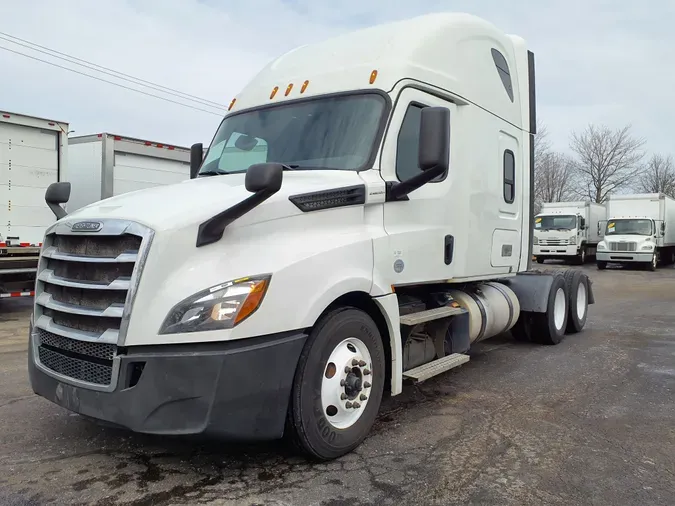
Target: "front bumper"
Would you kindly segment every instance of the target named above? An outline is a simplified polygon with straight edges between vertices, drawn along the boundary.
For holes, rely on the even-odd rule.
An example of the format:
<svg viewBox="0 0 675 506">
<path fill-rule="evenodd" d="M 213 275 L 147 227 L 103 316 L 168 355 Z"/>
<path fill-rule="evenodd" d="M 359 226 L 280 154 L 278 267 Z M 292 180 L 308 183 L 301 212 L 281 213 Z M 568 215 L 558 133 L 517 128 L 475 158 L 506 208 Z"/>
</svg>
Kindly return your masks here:
<svg viewBox="0 0 675 506">
<path fill-rule="evenodd" d="M 282 436 L 296 366 L 307 336 L 302 331 L 213 344 L 148 346 L 128 349 L 120 357 L 116 387 L 111 391 L 98 391 L 78 385 L 54 374 L 39 363 L 34 354 L 37 343 L 30 328 L 28 369 L 31 386 L 35 393 L 71 411 L 137 432 L 174 435 L 201 434 L 235 440 L 265 440 L 276 439 Z M 139 374 L 139 364 L 144 364 Z"/>
<path fill-rule="evenodd" d="M 533 245 L 533 254 L 537 257 L 544 257 L 548 258 L 572 256 L 576 256 L 578 253 L 578 245 L 563 245 L 559 246 L 551 245 Z"/>
<path fill-rule="evenodd" d="M 596 251 L 596 261 L 615 263 L 651 263 L 654 253 L 655 252 L 612 252 L 604 250 L 606 251 Z"/>
</svg>

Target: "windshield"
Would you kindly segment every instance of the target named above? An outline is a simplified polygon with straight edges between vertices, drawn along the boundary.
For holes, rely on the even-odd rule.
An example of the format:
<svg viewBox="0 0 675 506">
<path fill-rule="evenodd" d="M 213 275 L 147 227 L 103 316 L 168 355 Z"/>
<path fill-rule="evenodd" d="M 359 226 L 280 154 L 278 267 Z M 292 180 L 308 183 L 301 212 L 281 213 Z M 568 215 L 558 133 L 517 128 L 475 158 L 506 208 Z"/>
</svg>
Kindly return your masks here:
<svg viewBox="0 0 675 506">
<path fill-rule="evenodd" d="M 577 224 L 577 217 L 574 215 L 556 215 L 554 216 L 550 215 L 548 216 L 537 216 L 535 219 L 535 230 L 570 230 L 576 228 Z"/>
<path fill-rule="evenodd" d="M 607 222 L 606 235 L 643 235 L 650 236 L 653 234 L 652 221 L 648 219 L 620 219 L 616 220 L 611 220 Z"/>
<path fill-rule="evenodd" d="M 267 162 L 283 163 L 293 169 L 308 169 L 361 170 L 366 168 L 375 147 L 386 104 L 384 97 L 374 93 L 329 97 L 262 108 L 226 117 L 220 126 L 200 170 L 200 174 L 245 172 L 252 164 Z"/>
</svg>

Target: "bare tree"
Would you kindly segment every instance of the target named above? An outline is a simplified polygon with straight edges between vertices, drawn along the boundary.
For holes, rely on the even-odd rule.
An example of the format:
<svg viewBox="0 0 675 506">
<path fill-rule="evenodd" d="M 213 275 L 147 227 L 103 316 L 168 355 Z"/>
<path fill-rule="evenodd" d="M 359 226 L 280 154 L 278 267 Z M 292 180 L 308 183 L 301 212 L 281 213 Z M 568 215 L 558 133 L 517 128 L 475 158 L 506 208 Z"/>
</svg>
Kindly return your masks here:
<svg viewBox="0 0 675 506">
<path fill-rule="evenodd" d="M 540 202 L 561 202 L 567 200 L 573 196 L 573 186 L 574 164 L 570 157 L 565 154 L 553 151 L 550 151 L 541 155 L 535 175 L 535 192 L 536 200 Z"/>
<path fill-rule="evenodd" d="M 644 156 L 642 149 L 645 140 L 633 137 L 630 125 L 614 130 L 604 126 L 589 125 L 583 132 L 572 132 L 570 147 L 577 157 L 574 164 L 574 170 L 579 181 L 581 195 L 599 203 L 604 202 L 609 195 L 630 185 L 640 170 L 640 163 Z"/>
<path fill-rule="evenodd" d="M 538 122 L 537 129 L 538 133 L 535 137 L 535 167 L 534 171 L 535 195 L 535 211 L 539 212 L 542 202 L 559 202 L 567 199 L 572 195 L 573 173 L 573 164 L 569 157 L 561 153 L 552 150 L 548 135 L 548 130 L 544 124 Z"/>
<path fill-rule="evenodd" d="M 643 192 L 648 193 L 663 193 L 671 197 L 675 198 L 675 164 L 671 155 L 666 156 L 658 154 L 654 154 L 649 160 L 642 171 L 638 184 L 638 189 Z"/>
</svg>

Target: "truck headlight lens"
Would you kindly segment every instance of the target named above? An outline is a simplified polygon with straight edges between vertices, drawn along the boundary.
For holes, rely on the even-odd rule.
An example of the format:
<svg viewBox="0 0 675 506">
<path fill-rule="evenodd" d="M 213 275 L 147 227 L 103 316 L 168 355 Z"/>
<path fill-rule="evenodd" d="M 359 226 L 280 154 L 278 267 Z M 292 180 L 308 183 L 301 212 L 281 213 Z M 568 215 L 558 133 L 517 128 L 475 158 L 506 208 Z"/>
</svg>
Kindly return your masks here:
<svg viewBox="0 0 675 506">
<path fill-rule="evenodd" d="M 641 250 L 646 250 L 651 251 L 653 249 L 653 245 L 652 244 L 648 244 L 641 247 Z"/>
<path fill-rule="evenodd" d="M 605 244 L 601 243 L 599 243 L 597 247 L 598 250 L 605 250 L 606 248 Z"/>
<path fill-rule="evenodd" d="M 538 237 L 536 236 L 534 236 L 533 239 L 533 243 L 534 245 L 538 245 L 539 243 Z"/>
<path fill-rule="evenodd" d="M 570 237 L 569 242 L 570 245 L 575 245 L 576 243 L 576 238 L 577 237 L 574 236 Z"/>
<path fill-rule="evenodd" d="M 177 304 L 168 314 L 160 329 L 160 334 L 170 334 L 203 331 L 228 329 L 234 327 L 255 312 L 261 304 L 269 285 L 271 275 L 260 276 L 243 278 L 213 286 L 194 295 Z"/>
</svg>

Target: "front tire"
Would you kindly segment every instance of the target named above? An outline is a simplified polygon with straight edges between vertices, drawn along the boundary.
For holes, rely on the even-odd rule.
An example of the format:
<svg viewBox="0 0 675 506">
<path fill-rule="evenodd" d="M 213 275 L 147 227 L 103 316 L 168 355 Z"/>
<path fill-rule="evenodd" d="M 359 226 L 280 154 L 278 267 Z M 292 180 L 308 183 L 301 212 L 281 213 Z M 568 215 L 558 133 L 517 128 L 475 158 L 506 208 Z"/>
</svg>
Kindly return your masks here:
<svg viewBox="0 0 675 506">
<path fill-rule="evenodd" d="M 597 266 L 598 270 L 605 270 L 607 266 L 607 262 L 605 261 L 597 261 Z"/>
<path fill-rule="evenodd" d="M 377 416 L 382 398 L 385 376 L 385 354 L 381 337 L 377 326 L 367 313 L 355 308 L 345 307 L 329 312 L 315 325 L 302 352 L 295 375 L 287 422 L 287 432 L 297 448 L 316 460 L 331 460 L 347 454 L 361 444 L 368 434 Z"/>
<path fill-rule="evenodd" d="M 585 247 L 581 247 L 579 254 L 576 259 L 576 264 L 579 265 L 583 265 L 586 263 L 587 257 L 587 252 Z"/>
<path fill-rule="evenodd" d="M 648 265 L 648 269 L 653 272 L 654 271 L 656 271 L 658 266 L 658 257 L 657 253 L 654 253 L 651 261 Z"/>
</svg>

